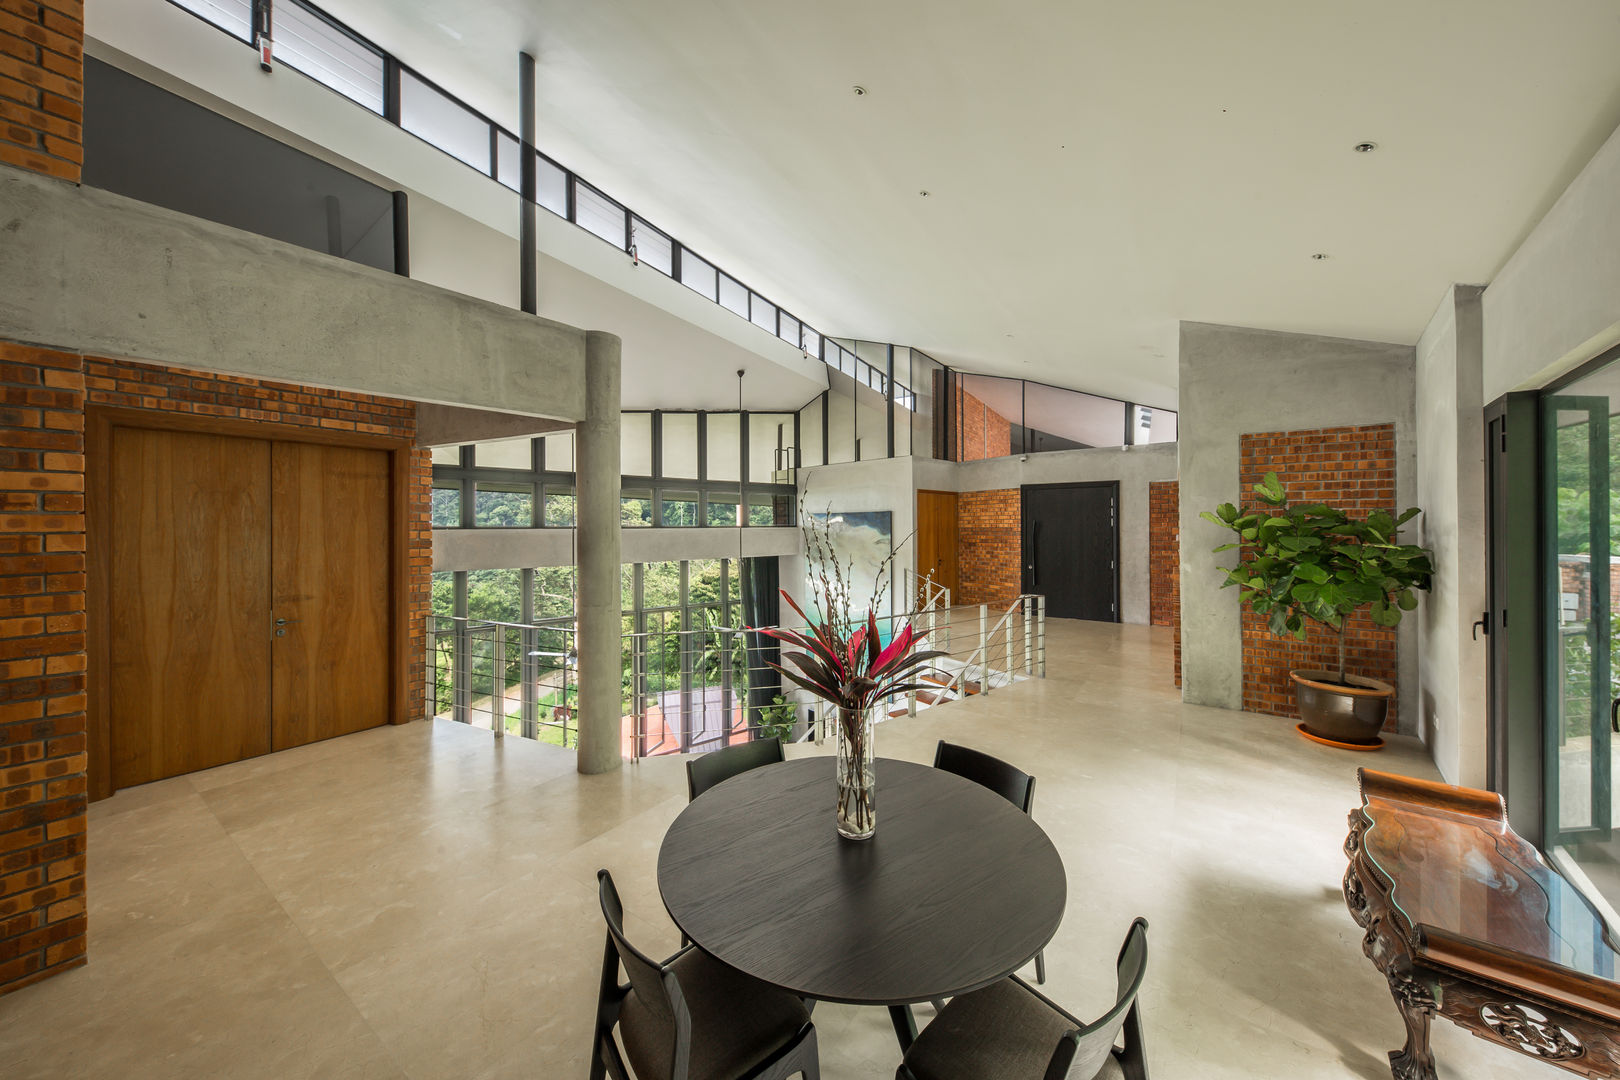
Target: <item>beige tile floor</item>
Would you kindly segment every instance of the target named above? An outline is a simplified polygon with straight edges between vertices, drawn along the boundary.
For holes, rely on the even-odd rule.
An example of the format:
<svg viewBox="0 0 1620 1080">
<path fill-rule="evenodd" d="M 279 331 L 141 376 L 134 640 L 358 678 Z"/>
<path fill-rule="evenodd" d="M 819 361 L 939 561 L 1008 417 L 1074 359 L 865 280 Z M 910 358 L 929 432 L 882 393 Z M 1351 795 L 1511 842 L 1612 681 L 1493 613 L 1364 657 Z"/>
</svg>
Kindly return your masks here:
<svg viewBox="0 0 1620 1080">
<path fill-rule="evenodd" d="M 89 965 L 0 1000 L 0 1078 L 582 1078 L 602 942 L 593 873 L 611 867 L 631 912 L 628 929 L 650 952 L 671 951 L 679 940 L 657 897 L 653 871 L 661 834 L 686 801 L 680 760 L 651 760 L 603 777 L 578 777 L 568 752 L 436 721 L 378 730 L 121 792 L 91 809 Z M 1377 757 L 1334 751 L 1304 741 L 1282 720 L 1182 705 L 1170 681 L 1171 641 L 1168 630 L 1053 622 L 1048 678 L 881 726 L 879 753 L 927 762 L 940 736 L 980 746 L 1038 774 L 1037 815 L 1066 859 L 1070 909 L 1048 952 L 1050 994 L 1083 1015 L 1099 1011 L 1112 995 L 1112 957 L 1132 915 L 1150 918 L 1152 959 L 1143 998 L 1150 1060 L 1155 1079 L 1388 1077 L 1385 1052 L 1400 1041 L 1402 1027 L 1339 896 L 1345 814 L 1355 802 L 1354 767 L 1363 764 L 1434 777 L 1422 747 L 1402 739 Z M 884 1011 L 824 1005 L 815 1012 L 827 1080 L 892 1077 L 897 1053 Z M 1473 1080 L 1564 1075 L 1437 1023 L 1434 1035 L 1442 1077 Z"/>
</svg>

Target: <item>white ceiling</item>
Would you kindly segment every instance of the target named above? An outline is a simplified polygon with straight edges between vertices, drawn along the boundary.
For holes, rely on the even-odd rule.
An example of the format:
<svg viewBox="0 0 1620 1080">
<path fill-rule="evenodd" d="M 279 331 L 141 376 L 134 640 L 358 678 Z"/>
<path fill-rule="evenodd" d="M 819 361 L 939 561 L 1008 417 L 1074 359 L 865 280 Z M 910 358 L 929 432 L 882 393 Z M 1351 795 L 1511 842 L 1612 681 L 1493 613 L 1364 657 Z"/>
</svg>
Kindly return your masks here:
<svg viewBox="0 0 1620 1080">
<path fill-rule="evenodd" d="M 1025 376 L 1163 406 L 1175 405 L 1177 320 L 1186 319 L 1413 343 L 1450 282 L 1486 282 L 1620 120 L 1620 5 L 1610 0 L 1366 0 L 1333 4 L 1312 0 L 1001 0 L 467 0 L 322 0 L 337 15 L 506 125 L 516 124 L 516 51 L 529 46 L 540 58 L 541 147 L 825 332 L 912 344 L 964 369 Z M 1364 139 L 1380 144 L 1371 155 L 1351 152 Z"/>
</svg>

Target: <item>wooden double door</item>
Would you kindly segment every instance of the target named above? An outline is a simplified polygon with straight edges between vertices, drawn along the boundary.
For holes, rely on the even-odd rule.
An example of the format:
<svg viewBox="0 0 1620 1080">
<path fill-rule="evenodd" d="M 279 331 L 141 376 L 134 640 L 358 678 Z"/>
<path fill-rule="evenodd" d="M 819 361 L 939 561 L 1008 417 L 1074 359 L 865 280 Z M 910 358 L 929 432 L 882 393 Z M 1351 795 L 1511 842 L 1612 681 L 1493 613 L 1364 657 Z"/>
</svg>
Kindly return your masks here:
<svg viewBox="0 0 1620 1080">
<path fill-rule="evenodd" d="M 105 485 L 92 495 L 92 588 L 103 633 L 93 653 L 92 695 L 100 683 L 104 700 L 91 708 L 103 727 L 110 772 L 101 793 L 361 730 L 389 722 L 396 690 L 394 454 L 384 448 L 275 440 L 206 431 L 106 424 L 91 448 Z"/>
</svg>

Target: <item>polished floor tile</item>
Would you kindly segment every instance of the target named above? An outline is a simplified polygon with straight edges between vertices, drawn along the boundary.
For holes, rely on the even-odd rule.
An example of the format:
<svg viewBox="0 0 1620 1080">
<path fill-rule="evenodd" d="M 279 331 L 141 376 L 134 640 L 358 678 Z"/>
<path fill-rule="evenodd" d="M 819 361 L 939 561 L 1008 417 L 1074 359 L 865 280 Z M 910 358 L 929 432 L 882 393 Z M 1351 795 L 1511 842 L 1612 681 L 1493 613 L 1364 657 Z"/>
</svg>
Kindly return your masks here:
<svg viewBox="0 0 1620 1080">
<path fill-rule="evenodd" d="M 579 777 L 568 751 L 435 721 L 377 730 L 121 792 L 91 809 L 89 965 L 0 1000 L 0 1077 L 21 1078 L 583 1078 L 603 936 L 594 872 L 611 868 L 629 909 L 628 931 L 651 952 L 671 952 L 679 939 L 658 898 L 654 869 L 662 834 L 687 801 L 681 760 L 650 759 L 603 777 Z M 1346 812 L 1355 804 L 1357 765 L 1436 777 L 1421 745 L 1398 738 L 1381 755 L 1346 754 L 1306 742 L 1280 719 L 1182 705 L 1172 683 L 1168 630 L 1052 621 L 1048 677 L 881 725 L 879 753 L 927 762 L 939 737 L 979 746 L 1038 774 L 1036 815 L 1064 856 L 1071 890 L 1065 920 L 1048 950 L 1049 994 L 1081 1015 L 1102 1011 L 1113 994 L 1113 957 L 1132 916 L 1149 917 L 1152 957 L 1142 1004 L 1155 1079 L 1388 1077 L 1386 1054 L 1404 1035 L 1382 979 L 1366 960 L 1339 891 Z M 884 1011 L 823 1004 L 815 1012 L 826 1080 L 892 1077 L 898 1053 Z M 1442 1077 L 1484 1080 L 1558 1075 L 1438 1021 L 1434 1036 Z"/>
</svg>

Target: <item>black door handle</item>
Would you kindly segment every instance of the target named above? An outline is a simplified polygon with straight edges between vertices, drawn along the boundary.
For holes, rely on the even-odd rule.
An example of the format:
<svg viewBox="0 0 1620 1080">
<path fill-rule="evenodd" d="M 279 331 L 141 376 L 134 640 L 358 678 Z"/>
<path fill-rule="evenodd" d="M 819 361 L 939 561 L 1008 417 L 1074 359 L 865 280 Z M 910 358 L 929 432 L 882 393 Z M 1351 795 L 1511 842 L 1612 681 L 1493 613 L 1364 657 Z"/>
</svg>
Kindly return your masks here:
<svg viewBox="0 0 1620 1080">
<path fill-rule="evenodd" d="M 1490 635 L 1489 612 L 1484 612 L 1482 617 L 1474 622 L 1472 636 L 1476 642 L 1479 638 L 1479 633 L 1482 627 L 1487 637 Z"/>
<path fill-rule="evenodd" d="M 1615 733 L 1620 733 L 1620 698 L 1615 698 L 1611 704 L 1611 727 Z"/>
<path fill-rule="evenodd" d="M 1032 525 L 1029 546 L 1029 561 L 1028 565 L 1029 583 L 1029 589 L 1034 590 L 1038 585 L 1037 562 L 1037 552 L 1038 538 L 1042 523 L 1037 519 Z"/>
</svg>

